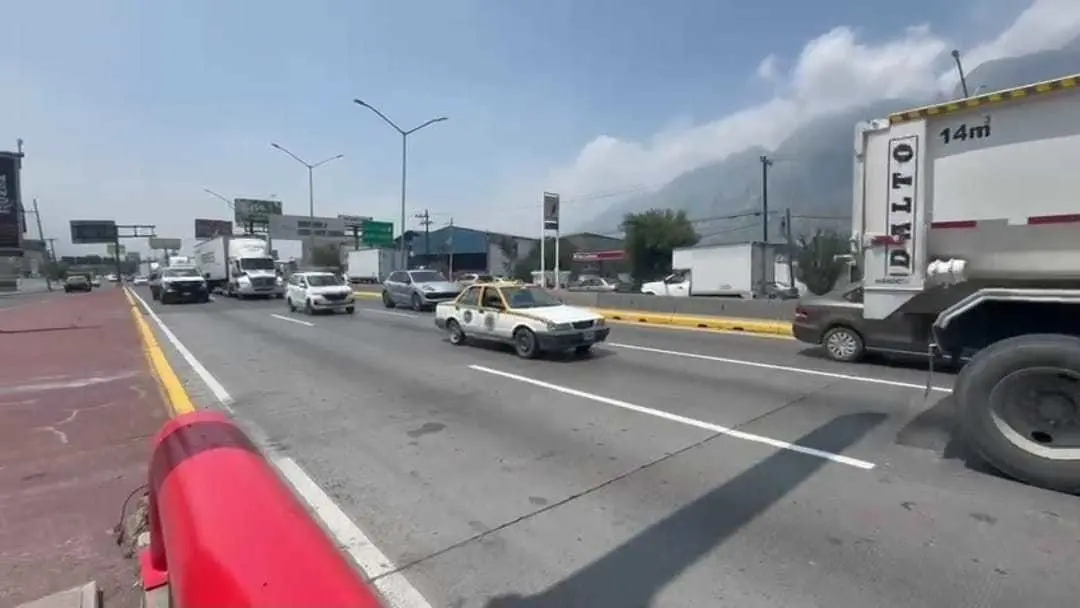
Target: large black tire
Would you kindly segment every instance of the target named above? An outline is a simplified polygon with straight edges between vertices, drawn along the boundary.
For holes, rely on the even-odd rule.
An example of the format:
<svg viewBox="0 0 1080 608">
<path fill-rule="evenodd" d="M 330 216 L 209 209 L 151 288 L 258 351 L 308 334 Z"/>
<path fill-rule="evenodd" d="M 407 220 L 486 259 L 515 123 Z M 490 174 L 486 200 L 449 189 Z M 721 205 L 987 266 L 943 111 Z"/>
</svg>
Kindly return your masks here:
<svg viewBox="0 0 1080 608">
<path fill-rule="evenodd" d="M 297 309 L 292 300 L 290 296 L 287 298 L 287 302 L 288 310 L 291 312 L 296 312 Z"/>
<path fill-rule="evenodd" d="M 418 294 L 414 293 L 411 297 L 411 305 L 413 310 L 419 312 L 423 310 L 423 302 Z"/>
<path fill-rule="evenodd" d="M 304 306 L 304 313 L 310 316 L 314 314 L 314 309 L 311 303 L 310 299 L 306 299 Z"/>
<path fill-rule="evenodd" d="M 385 308 L 390 309 L 395 308 L 396 304 L 390 296 L 388 292 L 383 291 L 382 296 L 382 301 Z"/>
<path fill-rule="evenodd" d="M 865 343 L 858 331 L 846 326 L 835 326 L 826 331 L 821 342 L 827 356 L 834 361 L 849 363 L 859 362 L 865 355 Z"/>
<path fill-rule="evenodd" d="M 449 336 L 449 340 L 451 344 L 460 346 L 466 344 L 466 336 L 459 323 L 453 319 L 449 319 L 446 324 L 446 330 Z"/>
<path fill-rule="evenodd" d="M 959 373 L 953 393 L 959 415 L 962 432 L 969 446 L 989 464 L 1008 476 L 1032 485 L 1073 494 L 1080 494 L 1080 459 L 1064 459 L 1064 450 L 1073 446 L 1053 447 L 1052 434 L 1034 430 L 1029 437 L 1023 437 L 1030 445 L 1017 445 L 1017 438 L 1021 436 L 1017 429 L 1001 421 L 998 405 L 1002 400 L 999 396 L 1009 385 L 1002 381 L 1015 373 L 1034 368 L 1060 369 L 1061 373 L 1080 378 L 1080 338 L 1054 334 L 1032 334 L 1002 340 L 979 352 Z M 1080 420 L 1080 392 L 1075 387 L 1080 385 L 1079 381 L 1074 384 L 1071 407 L 1072 429 Z M 1003 424 L 1015 434 L 1011 440 L 1009 432 L 1001 429 Z M 1069 416 L 1070 406 L 1060 408 Z M 1070 428 L 1065 425 L 1051 428 Z"/>
<path fill-rule="evenodd" d="M 521 327 L 516 330 L 513 335 L 513 343 L 516 355 L 524 359 L 536 359 L 540 354 L 540 348 L 535 334 L 529 329 L 525 327 Z"/>
</svg>

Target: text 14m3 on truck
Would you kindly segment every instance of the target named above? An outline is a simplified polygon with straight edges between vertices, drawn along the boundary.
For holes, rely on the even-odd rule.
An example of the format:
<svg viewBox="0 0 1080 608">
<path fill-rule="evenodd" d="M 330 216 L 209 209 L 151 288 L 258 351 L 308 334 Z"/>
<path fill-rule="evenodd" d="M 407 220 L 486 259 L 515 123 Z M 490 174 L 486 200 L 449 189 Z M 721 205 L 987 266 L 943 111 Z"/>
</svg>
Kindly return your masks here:
<svg viewBox="0 0 1080 608">
<path fill-rule="evenodd" d="M 1036 486 L 1080 495 L 1080 192 L 1073 177 L 1080 168 L 1080 75 L 907 111 L 858 125 L 855 136 L 853 246 L 863 274 L 861 322 L 868 328 L 878 325 L 877 344 L 925 344 L 933 359 L 943 356 L 967 359 L 952 389 L 960 430 L 976 453 L 1005 474 Z M 833 327 L 821 327 L 818 339 L 838 330 L 862 349 L 864 337 L 839 318 Z M 812 323 L 813 308 L 797 311 L 794 331 Z"/>
</svg>

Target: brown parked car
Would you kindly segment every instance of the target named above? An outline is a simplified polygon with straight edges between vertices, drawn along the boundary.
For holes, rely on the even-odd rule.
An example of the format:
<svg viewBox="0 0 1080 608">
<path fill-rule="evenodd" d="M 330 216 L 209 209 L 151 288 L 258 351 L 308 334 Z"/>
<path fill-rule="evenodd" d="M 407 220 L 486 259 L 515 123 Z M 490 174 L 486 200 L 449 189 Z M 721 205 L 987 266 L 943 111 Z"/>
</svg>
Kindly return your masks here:
<svg viewBox="0 0 1080 608">
<path fill-rule="evenodd" d="M 796 310 L 793 325 L 793 334 L 799 341 L 822 346 L 829 359 L 844 362 L 860 361 L 868 352 L 876 352 L 923 357 L 927 356 L 930 332 L 929 317 L 918 318 L 908 315 L 898 315 L 882 320 L 867 319 L 863 318 L 863 287 L 859 284 L 844 291 L 801 300 Z"/>
</svg>

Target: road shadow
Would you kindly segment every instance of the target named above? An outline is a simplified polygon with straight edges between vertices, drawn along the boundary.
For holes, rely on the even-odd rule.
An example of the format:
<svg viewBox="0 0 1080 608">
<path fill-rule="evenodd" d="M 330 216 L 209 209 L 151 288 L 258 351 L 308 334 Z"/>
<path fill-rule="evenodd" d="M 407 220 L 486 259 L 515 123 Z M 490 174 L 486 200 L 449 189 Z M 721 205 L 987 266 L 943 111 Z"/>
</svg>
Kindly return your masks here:
<svg viewBox="0 0 1080 608">
<path fill-rule="evenodd" d="M 860 363 L 848 364 L 853 366 L 868 365 L 880 365 L 888 367 L 921 371 L 930 371 L 930 367 L 925 356 L 910 354 L 889 354 L 874 352 L 868 352 L 864 360 Z M 933 371 L 935 375 L 955 376 L 961 366 L 947 361 L 938 361 L 934 363 Z M 811 346 L 798 351 L 797 355 L 823 361 L 833 362 L 825 353 L 823 348 L 819 346 Z"/>
<path fill-rule="evenodd" d="M 537 359 L 544 362 L 586 364 L 590 361 L 598 361 L 618 355 L 615 351 L 607 349 L 595 347 L 585 354 L 577 354 L 572 351 L 551 353 L 544 353 Z M 468 341 L 467 347 L 476 348 L 507 355 L 516 356 L 513 346 L 502 342 L 494 341 L 482 341 L 474 338 Z M 449 337 L 443 336 L 443 343 L 450 344 Z M 604 343 L 596 343 L 600 345 Z"/>
<path fill-rule="evenodd" d="M 787 450 L 779 451 L 636 535 L 620 546 L 543 592 L 530 596 L 512 594 L 490 599 L 485 608 L 543 608 L 598 607 L 643 608 L 650 605 L 663 588 L 696 562 L 716 549 L 743 527 L 780 500 L 826 465 L 827 460 Z M 886 416 L 876 413 L 863 413 L 838 417 L 797 440 L 798 444 L 838 454 L 882 423 Z"/>
</svg>

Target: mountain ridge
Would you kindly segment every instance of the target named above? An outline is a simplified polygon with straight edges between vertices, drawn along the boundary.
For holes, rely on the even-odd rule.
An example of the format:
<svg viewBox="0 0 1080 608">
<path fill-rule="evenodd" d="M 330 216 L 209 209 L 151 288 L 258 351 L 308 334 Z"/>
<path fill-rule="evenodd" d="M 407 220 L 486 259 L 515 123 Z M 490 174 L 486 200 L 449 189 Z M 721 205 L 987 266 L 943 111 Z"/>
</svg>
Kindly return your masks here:
<svg viewBox="0 0 1080 608">
<path fill-rule="evenodd" d="M 776 158 L 768 172 L 769 239 L 783 239 L 782 216 L 787 209 L 791 209 L 793 236 L 808 235 L 821 228 L 847 232 L 851 212 L 853 171 L 852 152 L 855 124 L 865 120 L 882 117 L 899 110 L 935 103 L 933 99 L 888 99 L 816 118 L 794 130 L 773 150 L 754 145 L 718 161 L 686 171 L 655 191 L 639 194 L 613 203 L 581 226 L 584 231 L 615 234 L 625 214 L 655 208 L 683 209 L 693 219 L 704 244 L 758 240 L 763 238 L 760 216 L 761 200 L 761 155 Z M 1060 49 L 986 62 L 971 72 L 966 79 L 973 93 L 1004 89 L 1061 77 L 1080 71 L 1080 37 Z M 961 86 L 957 85 L 953 98 L 962 97 Z"/>
</svg>

